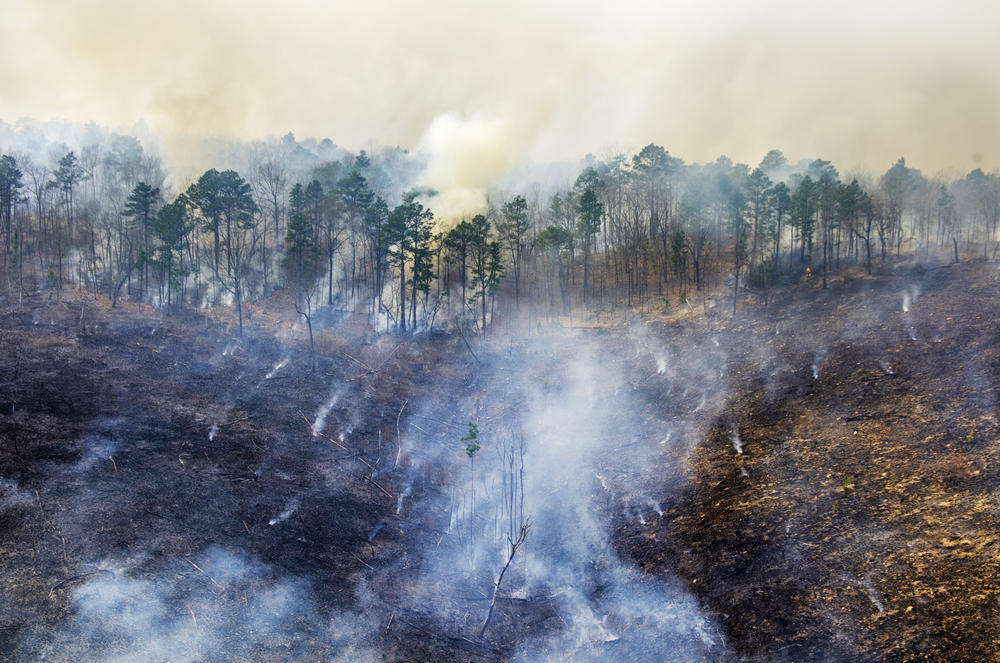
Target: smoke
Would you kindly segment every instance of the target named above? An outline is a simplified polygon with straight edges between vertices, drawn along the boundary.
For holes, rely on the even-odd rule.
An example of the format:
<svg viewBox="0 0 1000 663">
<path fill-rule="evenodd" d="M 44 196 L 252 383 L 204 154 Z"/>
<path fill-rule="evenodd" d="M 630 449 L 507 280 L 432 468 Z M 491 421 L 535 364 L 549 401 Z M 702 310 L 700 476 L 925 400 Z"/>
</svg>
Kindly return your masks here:
<svg viewBox="0 0 1000 663">
<path fill-rule="evenodd" d="M 644 510 L 654 519 L 663 511 L 645 491 L 654 490 L 662 498 L 663 485 L 647 486 L 642 469 L 655 466 L 666 470 L 668 484 L 684 472 L 684 464 L 668 457 L 677 447 L 665 450 L 647 430 L 648 422 L 626 379 L 628 366 L 598 359 L 598 349 L 576 340 L 577 352 L 549 389 L 528 388 L 526 424 L 528 443 L 525 501 L 536 518 L 537 532 L 526 554 L 524 584 L 528 595 L 553 594 L 568 627 L 542 642 L 527 643 L 522 656 L 524 660 L 560 658 L 568 654 L 575 660 L 605 660 L 610 656 L 628 655 L 639 660 L 703 660 L 715 657 L 725 648 L 712 622 L 678 583 L 663 579 L 642 581 L 634 579 L 632 569 L 614 550 L 604 510 L 609 506 L 608 482 L 618 500 L 639 505 L 631 507 L 641 524 L 645 522 Z M 690 419 L 677 423 L 692 433 L 700 427 Z M 658 370 L 653 380 L 663 383 L 669 379 Z M 597 477 L 598 469 L 611 475 L 606 482 Z M 662 350 L 654 347 L 652 353 L 655 358 Z"/>
<path fill-rule="evenodd" d="M 163 440 L 161 436 L 172 427 L 137 405 L 125 418 L 97 418 L 78 442 L 78 459 L 61 466 L 53 464 L 35 491 L 0 477 L 0 515 L 9 509 L 34 510 L 57 547 L 43 546 L 34 561 L 47 570 L 42 591 L 62 608 L 53 621 L 22 631 L 3 650 L 17 660 L 191 663 L 208 660 L 325 660 L 345 662 L 382 660 L 372 648 L 379 625 L 354 604 L 365 605 L 371 600 L 345 575 L 343 591 L 317 582 L 301 552 L 293 553 L 297 563 L 277 558 L 260 542 L 268 540 L 259 525 L 288 552 L 317 531 L 317 500 L 336 500 L 318 473 L 311 489 L 276 470 L 253 478 L 262 489 L 248 503 L 237 498 L 219 478 L 206 454 L 179 454 L 181 449 L 205 449 L 199 441 Z M 23 607 L 23 595 L 0 609 L 4 622 L 36 615 Z M 288 451 L 265 455 L 267 465 L 279 465 Z M 44 567 L 45 554 L 55 555 L 59 562 Z M 106 457 L 113 451 L 118 459 L 117 466 Z M 261 367 L 272 364 L 274 357 L 265 357 Z M 208 348 L 201 357 L 214 356 Z M 341 531 L 339 541 L 351 536 Z"/>
<path fill-rule="evenodd" d="M 480 116 L 466 117 L 450 113 L 435 118 L 418 144 L 417 151 L 429 155 L 429 161 L 421 177 L 423 183 L 438 192 L 429 203 L 437 218 L 447 222 L 485 211 L 487 202 L 486 195 L 489 187 L 503 178 L 518 157 L 516 144 L 511 141 L 509 124 L 499 119 Z"/>
<path fill-rule="evenodd" d="M 44 1 L 6 3 L 0 37 L 1 119 L 64 117 L 126 128 L 142 117 L 162 137 L 165 156 L 178 169 L 205 164 L 205 136 L 263 138 L 287 133 L 325 137 L 357 151 L 373 139 L 411 149 L 421 144 L 442 146 L 434 177 L 469 159 L 455 154 L 447 133 L 484 145 L 481 174 L 505 170 L 508 153 L 529 161 L 575 160 L 585 153 L 633 150 L 652 140 L 690 161 L 710 161 L 723 152 L 740 162 L 757 163 L 769 148 L 781 148 L 792 158 L 821 155 L 844 167 L 884 168 L 903 153 L 913 165 L 926 169 L 1000 166 L 1000 136 L 993 121 L 1000 106 L 1000 92 L 984 62 L 996 61 L 1000 47 L 990 33 L 998 8 L 983 0 L 948 3 L 852 0 L 823 7 L 782 0 L 754 3 L 632 0 L 624 6 L 593 2 L 438 2 L 431 6 L 392 0 L 369 6 L 296 0 L 277 5 L 182 1 L 167 5 L 106 0 L 72 4 Z M 441 190 L 455 188 L 447 203 L 463 211 L 477 198 L 476 178 L 462 173 Z"/>
<path fill-rule="evenodd" d="M 664 514 L 662 503 L 683 484 L 691 442 L 702 439 L 725 403 L 726 388 L 718 373 L 726 354 L 716 345 L 671 347 L 648 328 L 638 326 L 613 351 L 599 339 L 555 333 L 520 341 L 506 352 L 487 352 L 472 384 L 439 378 L 426 401 L 416 404 L 407 419 L 396 469 L 404 478 L 398 490 L 396 519 L 378 522 L 368 539 L 378 543 L 388 528 L 406 532 L 415 526 L 439 532 L 428 548 L 418 552 L 419 576 L 400 588 L 398 579 L 414 561 L 409 560 L 375 574 L 405 598 L 408 611 L 432 609 L 432 617 L 447 633 L 476 633 L 485 617 L 490 593 L 522 523 L 531 523 L 527 539 L 505 575 L 491 636 L 503 641 L 522 620 L 545 622 L 540 635 L 521 640 L 514 660 L 603 660 L 628 656 L 640 660 L 717 660 L 727 649 L 718 627 L 677 579 L 666 573 L 641 578 L 631 561 L 622 558 L 614 543 L 621 514 L 638 526 L 654 526 Z M 479 451 L 466 453 L 469 420 L 477 422 Z M 682 396 L 685 383 L 694 387 Z"/>
<path fill-rule="evenodd" d="M 90 469 L 100 462 L 107 462 L 110 457 L 117 451 L 119 447 L 118 443 L 111 439 L 98 435 L 88 436 L 81 441 L 84 450 L 80 459 L 76 464 L 74 468 L 76 472 L 83 472 Z"/>
<path fill-rule="evenodd" d="M 152 661 L 188 663 L 205 660 L 261 660 L 275 657 L 291 660 L 320 649 L 337 661 L 375 661 L 378 657 L 359 643 L 369 639 L 371 628 L 359 613 L 335 611 L 331 617 L 324 617 L 306 583 L 294 577 L 276 573 L 274 568 L 248 557 L 213 546 L 194 558 L 167 560 L 156 570 L 143 572 L 140 559 L 100 560 L 88 580 L 71 590 L 70 601 L 75 614 L 65 628 L 31 650 L 41 660 L 83 660 L 117 663 Z"/>
<path fill-rule="evenodd" d="M 281 513 L 268 521 L 268 526 L 273 526 L 282 523 L 292 516 L 298 507 L 298 500 L 293 499 Z"/>
<path fill-rule="evenodd" d="M 650 326 L 620 337 L 554 333 L 484 347 L 478 364 L 465 364 L 445 346 L 384 344 L 381 362 L 363 354 L 359 360 L 384 369 L 385 377 L 369 383 L 338 372 L 305 380 L 261 380 L 289 351 L 253 338 L 232 346 L 220 340 L 174 347 L 190 364 L 190 373 L 174 372 L 177 389 L 194 389 L 193 402 L 164 385 L 162 393 L 122 395 L 120 417 L 92 419 L 74 457 L 33 489 L 0 483 L 0 498 L 29 492 L 49 540 L 43 548 L 56 575 L 41 593 L 55 586 L 62 609 L 49 628 L 33 627 L 18 635 L 15 656 L 25 660 L 366 660 L 389 651 L 399 639 L 408 644 L 428 634 L 473 639 L 481 627 L 497 576 L 521 523 L 531 522 L 528 538 L 505 578 L 487 640 L 504 644 L 506 657 L 524 660 L 605 660 L 629 656 L 638 660 L 715 660 L 727 648 L 716 622 L 668 570 L 648 575 L 620 549 L 620 527 L 642 527 L 653 538 L 670 497 L 686 482 L 688 450 L 713 426 L 725 402 L 725 344 L 692 338 L 670 340 Z M 439 349 L 442 357 L 412 384 L 404 407 L 386 398 L 396 369 L 417 365 Z M 470 421 L 478 423 L 481 448 L 470 460 L 464 437 Z M 313 444 L 305 419 L 345 446 Z M 156 337 L 173 335 L 167 322 Z M 398 417 L 401 440 L 392 435 Z M 400 368 L 383 365 L 394 356 Z"/>
<path fill-rule="evenodd" d="M 673 372 L 670 368 L 670 357 L 669 352 L 664 343 L 660 340 L 644 325 L 633 325 L 629 330 L 631 338 L 636 345 L 637 355 L 641 352 L 645 352 L 652 356 L 657 374 L 662 375 L 666 374 L 668 378 L 673 377 Z"/>
<path fill-rule="evenodd" d="M 31 501 L 31 497 L 26 491 L 20 490 L 17 481 L 0 477 L 0 510 L 14 506 L 28 503 Z"/>
<path fill-rule="evenodd" d="M 733 427 L 730 434 L 730 440 L 733 447 L 734 451 L 737 455 L 743 455 L 743 448 L 742 441 L 737 428 Z"/>
<path fill-rule="evenodd" d="M 343 394 L 343 388 L 339 385 L 334 383 L 327 401 L 317 410 L 312 426 L 313 437 L 319 437 L 323 432 L 326 425 L 326 419 Z"/>
<path fill-rule="evenodd" d="M 273 367 L 265 376 L 265 380 L 271 379 L 283 368 L 287 365 L 290 360 L 290 356 L 286 356 L 273 366 Z"/>
<path fill-rule="evenodd" d="M 402 410 L 341 375 L 293 405 L 295 412 L 316 412 L 314 431 L 335 411 L 337 440 L 355 428 L 372 446 L 378 425 L 378 460 L 364 468 L 345 457 L 334 463 L 327 445 L 302 444 L 300 419 L 285 422 L 253 461 L 274 471 L 247 472 L 251 460 L 223 456 L 236 419 L 230 416 L 218 444 L 175 463 L 179 449 L 205 449 L 201 417 L 189 435 L 166 435 L 160 448 L 149 443 L 166 422 L 100 418 L 81 440 L 80 461 L 66 467 L 76 494 L 58 481 L 35 497 L 39 507 L 61 497 L 69 511 L 45 525 L 69 541 L 73 567 L 59 578 L 73 613 L 45 634 L 35 630 L 19 652 L 25 660 L 367 660 L 404 626 L 457 640 L 477 632 L 508 548 L 505 539 L 525 515 L 531 522 L 530 536 L 505 577 L 491 639 L 516 638 L 510 651 L 517 660 L 717 660 L 728 652 L 715 619 L 668 570 L 648 573 L 620 549 L 622 528 L 653 540 L 663 532 L 664 505 L 688 479 L 687 453 L 716 426 L 723 448 L 752 461 L 762 447 L 757 436 L 727 413 L 727 365 L 733 353 L 746 352 L 737 363 L 757 365 L 764 374 L 777 354 L 793 357 L 786 370 L 804 377 L 810 358 L 837 379 L 845 339 L 863 337 L 879 348 L 893 348 L 901 342 L 899 286 L 853 298 L 849 309 L 823 318 L 817 311 L 837 301 L 819 294 L 796 310 L 780 308 L 803 325 L 787 324 L 776 337 L 783 348 L 747 342 L 773 337 L 766 328 L 759 336 L 701 320 L 686 326 L 631 325 L 624 334 L 548 334 L 487 347 L 463 370 L 460 358 L 422 364 L 426 372 Z M 237 399 L 252 397 L 230 375 L 263 375 L 289 356 L 275 346 L 261 357 L 249 340 L 223 362 L 215 345 L 201 354 L 217 359 L 222 389 L 209 392 L 235 412 Z M 982 392 L 983 413 L 996 412 L 995 393 L 985 367 L 972 366 L 962 382 Z M 930 326 L 934 292 L 910 286 L 912 323 Z M 377 493 L 381 508 L 366 508 L 339 495 L 351 480 Z M 326 610 L 340 594 L 322 593 L 334 576 L 354 591 L 357 607 Z M 167 549 L 158 528 L 171 521 L 189 535 Z M 384 434 L 398 418 L 402 433 L 394 467 Z M 471 460 L 464 440 L 470 420 L 478 423 L 480 449 Z M 0 479 L 0 506 L 28 491 Z M 93 531 L 129 532 L 117 551 Z M 435 348 L 422 344 L 399 362 L 415 365 Z M 163 473 L 175 494 L 154 492 L 149 476 Z M 170 462 L 157 464 L 140 476 L 139 457 L 154 454 Z M 187 516 L 205 505 L 218 517 L 203 523 Z M 882 599 L 867 576 L 868 598 L 880 612 Z M 901 374 L 913 369 L 914 356 L 899 356 Z M 114 451 L 123 471 L 99 463 Z M 354 526 L 341 529 L 344 511 L 357 514 Z M 357 562 L 348 573 L 339 561 L 352 555 Z M 226 541 L 227 550 L 203 544 L 204 540 Z M 275 413 L 269 410 L 260 425 L 273 425 Z M 291 381 L 280 380 L 266 386 L 275 390 Z"/>
</svg>

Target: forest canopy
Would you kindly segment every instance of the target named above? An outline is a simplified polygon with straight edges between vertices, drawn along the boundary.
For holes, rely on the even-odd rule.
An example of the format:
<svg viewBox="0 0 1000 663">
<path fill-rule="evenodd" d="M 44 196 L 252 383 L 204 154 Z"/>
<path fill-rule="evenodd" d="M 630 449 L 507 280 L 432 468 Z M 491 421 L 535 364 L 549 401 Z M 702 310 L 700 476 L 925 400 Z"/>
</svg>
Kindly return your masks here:
<svg viewBox="0 0 1000 663">
<path fill-rule="evenodd" d="M 48 139 L 39 127 L 5 127 L 6 147 L 0 145 L 0 236 L 5 292 L 10 296 L 74 288 L 118 302 L 139 301 L 169 310 L 214 305 L 233 306 L 243 327 L 243 305 L 290 288 L 298 314 L 310 325 L 318 307 L 366 315 L 372 328 L 406 331 L 460 324 L 485 334 L 498 314 L 524 314 L 553 318 L 579 311 L 590 315 L 624 310 L 665 311 L 726 290 L 736 311 L 741 297 L 766 297 L 776 287 L 807 277 L 820 287 L 853 271 L 871 274 L 888 260 L 905 254 L 944 261 L 991 257 L 997 251 L 1000 216 L 1000 176 L 978 168 L 958 177 L 927 176 L 901 157 L 882 172 L 843 172 L 822 157 L 790 161 L 775 148 L 755 164 L 735 163 L 724 155 L 709 163 L 692 163 L 653 142 L 634 152 L 586 158 L 575 164 L 536 165 L 482 185 L 478 196 L 456 208 L 453 198 L 427 185 L 428 155 L 395 148 L 349 151 L 328 140 L 298 140 L 292 134 L 267 142 L 226 141 L 216 152 L 219 165 L 183 182 L 141 139 L 88 125 L 75 133 L 73 143 Z"/>
</svg>

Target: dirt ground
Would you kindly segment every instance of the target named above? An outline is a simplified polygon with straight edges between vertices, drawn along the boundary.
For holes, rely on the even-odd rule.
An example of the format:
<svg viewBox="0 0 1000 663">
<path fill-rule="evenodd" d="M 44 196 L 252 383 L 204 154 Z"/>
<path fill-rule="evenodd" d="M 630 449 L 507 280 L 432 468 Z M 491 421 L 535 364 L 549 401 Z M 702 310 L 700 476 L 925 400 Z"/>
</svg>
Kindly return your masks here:
<svg viewBox="0 0 1000 663">
<path fill-rule="evenodd" d="M 735 349 L 728 372 L 736 386 L 727 413 L 696 452 L 691 482 L 653 529 L 622 528 L 619 549 L 651 572 L 674 568 L 721 618 L 731 643 L 745 660 L 798 660 L 975 661 L 1000 660 L 1000 569 L 997 390 L 1000 367 L 997 266 L 978 264 L 943 268 L 911 268 L 791 297 L 753 322 L 715 323 Z M 734 455 L 730 439 L 736 429 L 744 452 Z M 649 535 L 671 544 L 650 546 Z"/>
<path fill-rule="evenodd" d="M 401 517 L 397 504 L 405 477 L 391 468 L 400 422 L 416 403 L 440 402 L 442 420 L 464 420 L 441 395 L 443 384 L 472 395 L 498 384 L 503 370 L 483 367 L 461 337 L 444 334 L 404 340 L 342 325 L 320 338 L 318 371 L 310 372 L 301 341 L 277 314 L 259 311 L 246 340 L 235 341 L 224 320 L 204 313 L 169 316 L 136 305 L 115 309 L 79 298 L 66 301 L 29 300 L 0 319 L 0 660 L 116 660 L 136 645 L 105 625 L 91 606 L 108 602 L 126 623 L 157 632 L 164 642 L 147 660 L 173 660 L 176 642 L 209 634 L 212 644 L 195 643 L 207 660 L 507 660 L 527 638 L 561 627 L 557 608 L 543 597 L 503 598 L 490 637 L 474 638 L 459 607 L 445 625 L 405 594 L 417 573 L 412 552 L 439 545 L 448 524 L 432 497 L 450 481 L 428 469 L 414 486 L 413 510 Z M 708 433 L 686 450 L 681 478 L 645 466 L 629 479 L 657 496 L 662 516 L 629 519 L 613 494 L 600 509 L 618 555 L 646 577 L 678 579 L 718 622 L 727 645 L 720 661 L 1000 660 L 1000 541 L 998 381 L 1000 377 L 999 272 L 996 264 L 971 263 L 950 267 L 900 266 L 821 290 L 800 283 L 766 307 L 748 305 L 735 320 L 722 308 L 651 328 L 665 346 L 700 344 L 724 352 L 725 406 L 704 423 Z M 650 423 L 647 443 L 655 444 L 654 427 L 690 413 L 692 403 L 654 380 L 636 378 L 633 385 Z M 581 331 L 638 376 L 647 369 L 632 360 L 625 331 Z M 324 402 L 331 403 L 327 433 L 313 436 L 312 423 Z M 560 359 L 540 357 L 532 369 L 542 381 Z M 513 341 L 498 343 L 491 355 L 518 354 Z M 428 436 L 445 429 L 425 420 Z"/>
</svg>

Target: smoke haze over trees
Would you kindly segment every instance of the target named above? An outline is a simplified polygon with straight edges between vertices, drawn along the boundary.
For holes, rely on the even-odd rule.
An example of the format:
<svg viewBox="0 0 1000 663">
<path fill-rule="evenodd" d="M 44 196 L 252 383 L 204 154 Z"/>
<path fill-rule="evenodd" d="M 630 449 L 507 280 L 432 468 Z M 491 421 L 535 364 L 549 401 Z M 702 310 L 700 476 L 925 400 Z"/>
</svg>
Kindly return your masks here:
<svg viewBox="0 0 1000 663">
<path fill-rule="evenodd" d="M 199 140 L 206 136 L 259 139 L 293 130 L 298 135 L 329 136 L 355 153 L 373 139 L 406 148 L 476 145 L 462 167 L 470 181 L 521 162 L 574 159 L 589 151 L 637 151 L 652 141 L 691 161 L 706 162 L 723 153 L 749 164 L 776 145 L 797 157 L 815 154 L 846 168 L 882 169 L 901 155 L 927 172 L 1000 168 L 1000 136 L 994 120 L 1000 110 L 1000 91 L 989 64 L 1000 58 L 1000 46 L 993 37 L 997 8 L 987 0 L 950 2 L 848 0 L 820 5 L 781 0 L 747 3 L 722 0 L 618 3 L 497 1 L 416 3 L 392 0 L 366 5 L 291 0 L 280 5 L 184 0 L 167 5 L 101 0 L 77 4 L 42 0 L 5 3 L 0 33 L 3 86 L 0 119 L 61 117 L 129 128 L 140 118 L 164 139 L 164 154 L 194 177 L 217 164 Z"/>
<path fill-rule="evenodd" d="M 219 145 L 219 166 L 182 182 L 158 156 L 155 143 L 89 126 L 23 124 L 4 126 L 0 176 L 0 242 L 6 290 L 11 295 L 73 287 L 117 302 L 121 297 L 165 308 L 232 305 L 242 326 L 243 306 L 291 286 L 305 322 L 319 306 L 365 312 L 373 329 L 421 330 L 461 323 L 485 334 L 497 315 L 553 320 L 577 312 L 589 315 L 631 311 L 665 311 L 711 297 L 725 285 L 736 313 L 741 296 L 767 299 L 774 288 L 810 275 L 822 288 L 856 268 L 870 274 L 893 256 L 908 255 L 946 260 L 994 256 L 1000 240 L 1000 176 L 976 168 L 959 177 L 929 176 L 899 158 L 882 172 L 843 172 L 823 158 L 792 162 L 774 148 L 756 165 L 736 163 L 724 155 L 706 164 L 689 163 L 659 144 L 602 158 L 589 155 L 577 164 L 534 165 L 477 189 L 481 205 L 467 199 L 456 207 L 454 189 L 432 189 L 435 155 L 374 146 L 355 154 L 328 141 L 298 140 L 290 133 L 279 140 Z"/>
<path fill-rule="evenodd" d="M 810 3 L 726 0 L 318 2 L 0 0 L 0 590 L 0 660 L 599 661 L 995 660 L 1000 609 L 1000 417 L 1000 294 L 1000 102 L 998 6 L 985 0 Z"/>
</svg>

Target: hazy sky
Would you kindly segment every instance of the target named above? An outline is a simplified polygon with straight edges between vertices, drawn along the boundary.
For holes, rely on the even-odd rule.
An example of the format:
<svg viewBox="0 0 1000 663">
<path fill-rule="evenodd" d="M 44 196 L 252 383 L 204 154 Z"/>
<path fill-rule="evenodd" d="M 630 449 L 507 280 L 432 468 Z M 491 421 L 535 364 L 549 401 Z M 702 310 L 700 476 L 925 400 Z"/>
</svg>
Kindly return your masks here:
<svg viewBox="0 0 1000 663">
<path fill-rule="evenodd" d="M 1000 3 L 992 1 L 691 1 L 543 2 L 283 0 L 279 2 L 213 0 L 0 0 L 0 120 L 65 118 L 127 127 L 141 117 L 164 136 L 214 134 L 258 138 L 294 131 L 297 136 L 326 137 L 355 150 L 372 140 L 414 148 L 466 150 L 460 164 L 484 159 L 491 173 L 522 159 L 549 160 L 635 149 L 653 140 L 689 161 L 709 161 L 722 153 L 755 165 L 769 148 L 779 147 L 791 158 L 823 156 L 847 171 L 858 165 L 882 171 L 900 156 L 928 172 L 1000 167 Z"/>
</svg>

